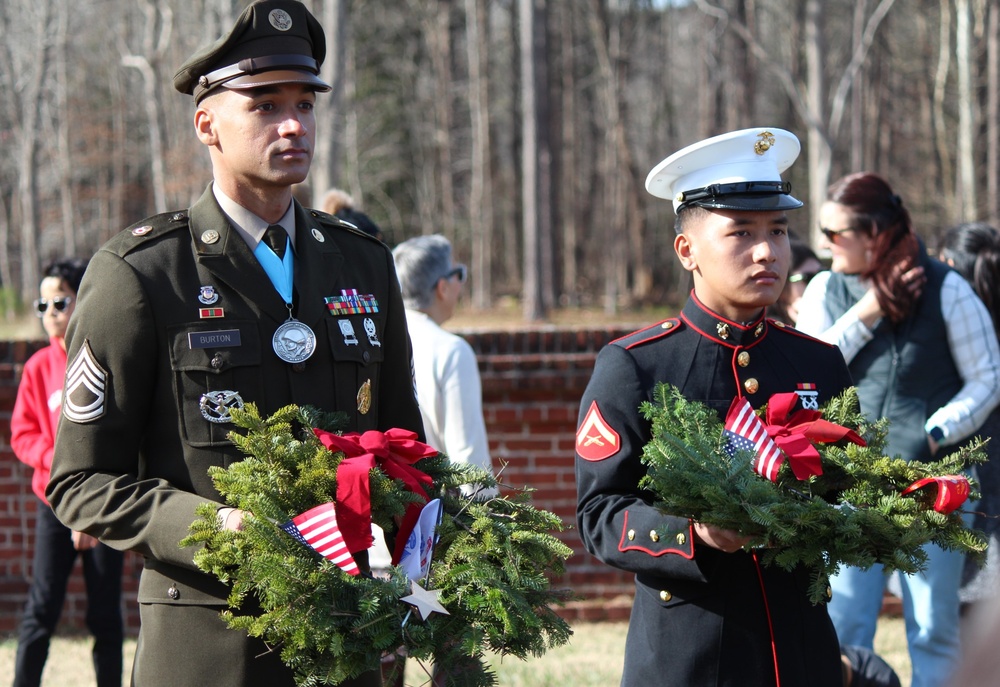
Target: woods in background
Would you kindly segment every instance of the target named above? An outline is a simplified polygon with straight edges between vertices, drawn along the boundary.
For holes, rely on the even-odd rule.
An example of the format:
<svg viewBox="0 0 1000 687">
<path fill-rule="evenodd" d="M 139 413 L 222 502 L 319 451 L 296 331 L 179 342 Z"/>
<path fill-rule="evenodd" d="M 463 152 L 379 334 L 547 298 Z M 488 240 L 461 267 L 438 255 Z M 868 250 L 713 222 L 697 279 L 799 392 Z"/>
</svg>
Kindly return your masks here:
<svg viewBox="0 0 1000 687">
<path fill-rule="evenodd" d="M 714 133 L 762 124 L 788 128 L 804 141 L 803 159 L 791 179 L 807 207 L 794 231 L 810 238 L 828 180 L 865 168 L 895 179 L 925 237 L 961 220 L 1000 220 L 1000 6 L 986 0 L 314 0 L 306 3 L 326 27 L 330 43 L 323 78 L 336 87 L 316 107 L 325 146 L 318 151 L 309 182 L 315 199 L 332 186 L 346 189 L 394 242 L 423 233 L 443 233 L 475 276 L 469 285 L 472 304 L 482 309 L 509 295 L 521 299 L 526 320 L 539 320 L 552 308 L 579 305 L 603 307 L 608 312 L 640 305 L 683 302 L 688 282 L 668 254 L 673 217 L 664 203 L 651 203 L 642 188 L 646 173 L 666 153 Z M 89 254 L 112 235 L 150 213 L 185 207 L 200 195 L 211 176 L 207 157 L 190 134 L 193 103 L 172 90 L 171 78 L 184 57 L 233 22 L 245 3 L 234 0 L 3 0 L 0 4 L 0 90 L 0 278 L 8 310 L 35 291 L 40 263 L 59 254 Z"/>
</svg>

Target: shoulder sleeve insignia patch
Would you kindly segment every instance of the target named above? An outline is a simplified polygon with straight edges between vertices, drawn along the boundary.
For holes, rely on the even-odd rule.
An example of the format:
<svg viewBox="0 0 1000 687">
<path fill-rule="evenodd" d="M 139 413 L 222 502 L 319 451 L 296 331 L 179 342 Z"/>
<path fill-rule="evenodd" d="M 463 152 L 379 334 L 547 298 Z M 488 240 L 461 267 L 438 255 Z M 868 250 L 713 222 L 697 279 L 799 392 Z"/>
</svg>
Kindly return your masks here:
<svg viewBox="0 0 1000 687">
<path fill-rule="evenodd" d="M 67 370 L 64 396 L 63 413 L 68 420 L 78 423 L 85 423 L 98 419 L 104 415 L 106 408 L 106 390 L 108 373 L 95 359 L 88 340 L 86 340 Z"/>
<path fill-rule="evenodd" d="M 581 458 L 590 461 L 599 461 L 611 457 L 620 450 L 620 435 L 610 427 L 603 417 L 595 400 L 591 405 L 583 421 L 578 430 L 576 438 L 576 451 Z"/>
</svg>

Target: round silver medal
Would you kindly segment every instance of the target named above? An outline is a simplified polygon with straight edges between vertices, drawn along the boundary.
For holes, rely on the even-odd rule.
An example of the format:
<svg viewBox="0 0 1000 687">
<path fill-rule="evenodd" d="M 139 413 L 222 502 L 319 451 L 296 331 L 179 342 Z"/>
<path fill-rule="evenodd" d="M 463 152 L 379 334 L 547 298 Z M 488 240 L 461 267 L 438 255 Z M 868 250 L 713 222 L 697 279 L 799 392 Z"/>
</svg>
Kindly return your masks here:
<svg viewBox="0 0 1000 687">
<path fill-rule="evenodd" d="M 316 348 L 316 338 L 314 333 L 308 326 L 297 320 L 290 319 L 278 327 L 272 339 L 272 346 L 278 357 L 289 363 L 297 363 L 307 360 L 314 352 Z"/>
</svg>

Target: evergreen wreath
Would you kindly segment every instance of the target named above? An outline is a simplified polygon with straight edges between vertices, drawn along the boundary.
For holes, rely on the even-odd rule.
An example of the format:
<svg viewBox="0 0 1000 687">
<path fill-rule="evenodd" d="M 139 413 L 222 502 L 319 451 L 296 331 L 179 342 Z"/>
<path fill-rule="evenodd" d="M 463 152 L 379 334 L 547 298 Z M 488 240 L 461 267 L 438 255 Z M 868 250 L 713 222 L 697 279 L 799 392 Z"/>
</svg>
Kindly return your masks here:
<svg viewBox="0 0 1000 687">
<path fill-rule="evenodd" d="M 654 402 L 644 402 L 640 411 L 652 424 L 652 437 L 641 456 L 649 471 L 640 486 L 651 491 L 661 512 L 732 530 L 752 538 L 747 547 L 756 549 L 762 564 L 791 569 L 803 563 L 814 570 L 809 592 L 811 602 L 818 603 L 827 598 L 828 577 L 845 564 L 867 569 L 878 562 L 888 571 L 917 572 L 927 563 L 922 546 L 929 541 L 946 548 L 982 557 L 987 543 L 979 532 L 964 527 L 960 512 L 937 512 L 934 488 L 916 488 L 920 484 L 936 487 L 939 476 L 961 474 L 970 464 L 985 462 L 984 441 L 977 438 L 941 459 L 933 462 L 908 461 L 883 455 L 888 421 L 868 422 L 860 412 L 856 389 L 850 388 L 821 409 L 823 419 L 856 431 L 865 445 L 843 441 L 816 445 L 823 473 L 799 480 L 786 459 L 774 483 L 753 470 L 754 451 L 739 450 L 729 456 L 722 448 L 724 425 L 715 412 L 702 403 L 686 399 L 676 387 L 660 383 L 655 390 Z M 973 483 L 970 498 L 978 498 Z"/>
<path fill-rule="evenodd" d="M 337 492 L 337 468 L 346 456 L 323 445 L 312 428 L 334 431 L 346 424 L 344 415 L 289 405 L 266 419 L 250 404 L 232 413 L 234 424 L 245 431 L 230 432 L 230 439 L 247 457 L 226 468 L 210 467 L 210 475 L 227 504 L 246 511 L 241 532 L 222 530 L 214 504 L 203 504 L 182 546 L 201 545 L 193 558 L 198 567 L 230 585 L 229 609 L 222 612 L 229 627 L 263 639 L 293 671 L 299 686 L 332 685 L 379 667 L 382 654 L 403 648 L 410 657 L 464 669 L 449 671 L 449 686 L 476 687 L 496 684 L 483 659 L 486 651 L 523 659 L 567 642 L 572 631 L 551 607 L 569 599 L 568 591 L 551 589 L 548 575 L 561 573 L 572 551 L 551 533 L 564 529 L 560 517 L 529 505 L 530 492 L 479 500 L 460 496 L 459 487 L 465 484 L 496 486 L 494 476 L 476 467 L 453 464 L 441 453 L 413 464 L 434 481 L 427 496 L 442 498 L 443 513 L 430 571 L 422 585 L 438 594 L 448 614 L 432 613 L 425 619 L 401 599 L 411 593 L 411 582 L 397 565 L 387 578 L 350 575 L 282 530 L 280 525 L 317 505 L 333 501 Z M 424 501 L 377 467 L 369 472 L 372 521 L 390 533 L 411 504 Z"/>
</svg>

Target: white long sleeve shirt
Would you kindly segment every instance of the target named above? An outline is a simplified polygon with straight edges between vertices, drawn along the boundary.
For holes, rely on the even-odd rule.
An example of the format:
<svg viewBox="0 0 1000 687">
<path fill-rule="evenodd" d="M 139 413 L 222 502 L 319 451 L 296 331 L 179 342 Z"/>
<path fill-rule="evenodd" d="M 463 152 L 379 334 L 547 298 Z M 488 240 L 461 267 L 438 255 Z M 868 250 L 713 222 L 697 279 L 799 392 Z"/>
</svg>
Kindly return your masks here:
<svg viewBox="0 0 1000 687">
<path fill-rule="evenodd" d="M 472 347 L 462 338 L 443 329 L 427 315 L 419 311 L 406 309 L 406 317 L 413 353 L 416 394 L 423 420 L 427 443 L 447 455 L 452 462 L 475 465 L 493 472 L 482 409 L 482 393 L 477 361 Z M 479 496 L 496 495 L 494 490 L 479 491 Z"/>
</svg>

